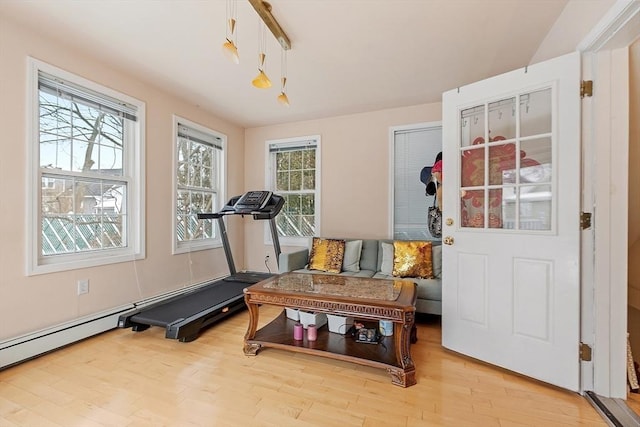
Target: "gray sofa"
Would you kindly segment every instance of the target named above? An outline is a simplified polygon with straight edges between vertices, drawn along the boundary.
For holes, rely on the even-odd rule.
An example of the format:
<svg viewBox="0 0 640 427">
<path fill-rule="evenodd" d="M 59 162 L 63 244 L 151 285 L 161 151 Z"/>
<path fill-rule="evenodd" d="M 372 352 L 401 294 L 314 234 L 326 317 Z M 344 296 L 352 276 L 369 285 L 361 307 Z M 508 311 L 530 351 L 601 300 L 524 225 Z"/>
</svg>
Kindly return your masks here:
<svg viewBox="0 0 640 427">
<path fill-rule="evenodd" d="M 339 238 L 348 242 L 356 240 L 362 240 L 362 247 L 360 255 L 359 271 L 343 271 L 338 274 L 359 277 L 368 277 L 384 279 L 409 280 L 417 283 L 417 293 L 416 312 L 441 315 L 442 311 L 441 302 L 442 293 L 441 282 L 442 259 L 440 242 L 433 241 L 432 259 L 434 279 L 412 278 L 399 278 L 391 275 L 393 254 L 391 254 L 391 266 L 389 266 L 389 246 L 386 245 L 384 251 L 382 243 L 388 243 L 392 245 L 393 240 L 385 239 L 376 240 L 372 239 L 357 239 Z M 293 252 L 281 253 L 279 257 L 279 273 L 296 272 L 314 274 L 337 274 L 314 270 L 306 269 L 309 259 L 309 247 Z M 383 261 L 387 264 L 383 266 Z"/>
</svg>

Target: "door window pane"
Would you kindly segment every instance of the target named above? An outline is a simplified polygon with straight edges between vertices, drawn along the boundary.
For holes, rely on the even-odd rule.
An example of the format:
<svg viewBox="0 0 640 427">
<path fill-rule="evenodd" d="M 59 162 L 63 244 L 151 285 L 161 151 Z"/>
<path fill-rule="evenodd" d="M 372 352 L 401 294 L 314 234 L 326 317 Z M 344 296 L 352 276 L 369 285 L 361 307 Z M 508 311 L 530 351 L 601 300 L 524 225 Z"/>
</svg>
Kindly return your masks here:
<svg viewBox="0 0 640 427">
<path fill-rule="evenodd" d="M 520 219 L 520 229 L 525 230 L 551 230 L 551 185 L 537 185 L 535 186 L 522 186 L 520 190 Z"/>
<path fill-rule="evenodd" d="M 462 151 L 461 158 L 461 181 L 463 187 L 471 187 L 484 185 L 484 146 L 479 146 L 472 149 Z"/>
<path fill-rule="evenodd" d="M 489 131 L 490 139 L 493 140 L 498 136 L 504 139 L 513 139 L 516 135 L 516 119 L 515 112 L 516 98 L 515 97 L 494 102 L 489 104 Z"/>
<path fill-rule="evenodd" d="M 484 142 L 485 106 L 481 105 L 469 109 L 463 110 L 461 114 L 461 120 L 460 124 L 461 128 L 461 147 L 467 147 L 473 145 L 479 144 Z"/>
<path fill-rule="evenodd" d="M 516 229 L 516 217 L 515 202 L 517 195 L 518 189 L 514 186 L 510 187 L 505 187 L 502 192 L 502 201 L 501 203 L 502 213 L 503 229 Z"/>
<path fill-rule="evenodd" d="M 488 209 L 489 213 L 488 226 L 490 228 L 503 228 L 502 211 L 503 189 L 492 189 L 488 191 L 489 197 L 489 204 Z"/>
<path fill-rule="evenodd" d="M 551 88 L 525 94 L 521 96 L 520 117 L 520 136 L 525 137 L 535 135 L 550 133 L 552 129 Z"/>
<path fill-rule="evenodd" d="M 463 190 L 461 193 L 461 214 L 462 216 L 461 223 L 463 227 L 482 228 L 484 227 L 484 190 L 471 190 L 467 191 Z"/>
<path fill-rule="evenodd" d="M 489 185 L 501 185 L 503 182 L 503 171 L 516 169 L 516 149 L 515 144 L 511 143 L 507 144 L 502 144 L 489 147 Z"/>
<path fill-rule="evenodd" d="M 546 88 L 521 94 L 490 103 L 463 110 L 460 117 L 461 140 L 460 145 L 461 200 L 460 223 L 462 227 L 494 229 L 535 230 L 552 230 L 552 174 L 553 158 L 552 123 L 552 88 Z M 486 116 L 489 128 L 485 133 L 481 122 Z M 484 141 L 488 135 L 490 141 Z"/>
<path fill-rule="evenodd" d="M 551 182 L 552 150 L 552 141 L 550 137 L 542 138 L 529 140 L 521 142 L 521 155 L 523 156 L 521 162 L 521 178 L 522 182 Z M 535 167 L 545 164 L 544 168 Z"/>
</svg>

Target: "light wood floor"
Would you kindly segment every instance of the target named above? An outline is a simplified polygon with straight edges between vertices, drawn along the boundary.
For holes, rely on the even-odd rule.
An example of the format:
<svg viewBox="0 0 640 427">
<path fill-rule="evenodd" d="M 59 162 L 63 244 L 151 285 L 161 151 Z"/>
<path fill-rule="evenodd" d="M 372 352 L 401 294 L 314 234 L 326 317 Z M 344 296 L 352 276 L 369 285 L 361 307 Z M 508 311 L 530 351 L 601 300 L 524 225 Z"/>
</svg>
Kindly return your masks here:
<svg viewBox="0 0 640 427">
<path fill-rule="evenodd" d="M 626 395 L 628 396 L 626 402 L 627 406 L 636 414 L 640 414 L 640 394 L 636 393 L 632 393 L 630 392 Z"/>
<path fill-rule="evenodd" d="M 243 311 L 207 330 L 194 342 L 182 343 L 164 338 L 164 330 L 156 327 L 137 334 L 128 329 L 117 329 L 0 372 L 0 426 L 307 426 L 606 426 L 605 422 L 583 397 L 451 353 L 441 348 L 439 318 L 418 318 L 418 343 L 412 346 L 412 355 L 417 368 L 417 385 L 405 389 L 392 385 L 386 371 L 340 361 L 265 348 L 255 357 L 243 356 L 242 343 L 248 322 L 248 313 Z M 262 306 L 261 325 L 278 314 L 278 308 Z"/>
</svg>

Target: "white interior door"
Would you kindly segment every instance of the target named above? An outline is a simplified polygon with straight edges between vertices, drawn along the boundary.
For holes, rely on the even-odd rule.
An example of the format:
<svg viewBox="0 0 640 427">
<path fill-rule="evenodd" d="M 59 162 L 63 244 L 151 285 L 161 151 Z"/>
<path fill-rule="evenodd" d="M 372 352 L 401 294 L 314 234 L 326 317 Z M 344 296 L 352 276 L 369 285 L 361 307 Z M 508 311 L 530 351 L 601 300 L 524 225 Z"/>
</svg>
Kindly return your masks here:
<svg viewBox="0 0 640 427">
<path fill-rule="evenodd" d="M 579 283 L 580 237 L 580 55 L 573 53 L 443 93 L 443 244 L 443 345 L 452 350 L 570 390 L 579 391 L 580 291 Z"/>
</svg>

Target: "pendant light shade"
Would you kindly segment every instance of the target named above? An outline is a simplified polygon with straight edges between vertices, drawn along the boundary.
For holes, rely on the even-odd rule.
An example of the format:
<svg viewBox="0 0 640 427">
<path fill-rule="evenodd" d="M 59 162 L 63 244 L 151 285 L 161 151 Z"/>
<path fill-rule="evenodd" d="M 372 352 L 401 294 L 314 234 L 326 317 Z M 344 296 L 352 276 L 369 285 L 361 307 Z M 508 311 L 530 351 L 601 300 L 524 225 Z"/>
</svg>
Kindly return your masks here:
<svg viewBox="0 0 640 427">
<path fill-rule="evenodd" d="M 232 41 L 228 39 L 227 40 L 223 45 L 223 53 L 226 58 L 232 62 L 236 64 L 239 64 L 239 56 L 237 48 L 233 41 Z"/>
<path fill-rule="evenodd" d="M 227 24 L 228 22 L 226 40 L 222 47 L 223 53 L 226 58 L 235 64 L 239 64 L 239 55 L 237 47 L 237 39 L 235 30 L 236 28 L 236 15 L 237 11 L 236 4 L 236 0 L 227 0 Z"/>
<path fill-rule="evenodd" d="M 287 96 L 286 93 L 282 92 L 281 92 L 277 99 L 279 103 L 283 105 L 288 107 L 290 104 Z"/>
<path fill-rule="evenodd" d="M 263 89 L 270 88 L 272 85 L 271 81 L 261 68 L 260 70 L 259 68 L 259 73 L 252 81 L 252 85 L 257 88 Z"/>
<path fill-rule="evenodd" d="M 287 78 L 287 55 L 286 51 L 283 47 L 281 50 L 281 91 L 276 100 L 281 104 L 288 107 L 290 105 L 289 100 L 287 96 L 285 91 Z"/>
<path fill-rule="evenodd" d="M 264 71 L 264 68 L 266 56 L 265 50 L 266 52 L 265 28 L 263 22 L 260 20 L 259 25 L 260 29 L 259 30 L 260 37 L 259 44 L 259 51 L 258 58 L 259 56 L 258 68 L 259 74 L 252 80 L 252 85 L 257 88 L 264 89 L 269 88 L 273 85 L 270 80 Z"/>
</svg>

